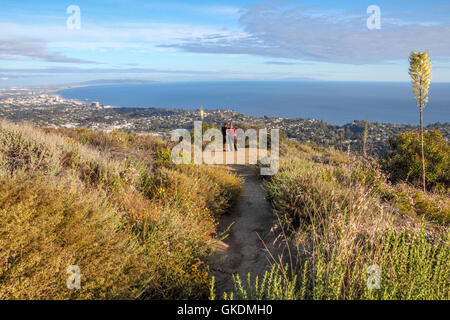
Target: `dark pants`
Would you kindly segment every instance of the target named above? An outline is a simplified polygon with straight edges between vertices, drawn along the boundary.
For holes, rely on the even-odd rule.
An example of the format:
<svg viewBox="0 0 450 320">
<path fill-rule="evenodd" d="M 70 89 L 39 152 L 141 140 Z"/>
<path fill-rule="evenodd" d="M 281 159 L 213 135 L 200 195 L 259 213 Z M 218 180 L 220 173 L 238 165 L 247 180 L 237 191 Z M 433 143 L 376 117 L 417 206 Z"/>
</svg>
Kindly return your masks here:
<svg viewBox="0 0 450 320">
<path fill-rule="evenodd" d="M 226 150 L 226 142 L 227 144 L 226 137 L 226 128 L 224 127 L 222 127 L 221 132 L 222 130 L 223 142 L 223 150 Z"/>
</svg>

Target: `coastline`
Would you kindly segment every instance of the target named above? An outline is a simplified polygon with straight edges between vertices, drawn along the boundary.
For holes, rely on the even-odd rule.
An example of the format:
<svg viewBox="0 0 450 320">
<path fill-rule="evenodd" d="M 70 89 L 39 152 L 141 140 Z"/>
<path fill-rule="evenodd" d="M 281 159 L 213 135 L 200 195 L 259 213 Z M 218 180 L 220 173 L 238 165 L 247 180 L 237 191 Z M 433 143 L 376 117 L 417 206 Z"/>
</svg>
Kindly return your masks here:
<svg viewBox="0 0 450 320">
<path fill-rule="evenodd" d="M 396 86 L 377 84 L 354 84 L 286 82 L 286 83 L 269 81 L 265 82 L 220 82 L 160 83 L 156 86 L 143 84 L 108 84 L 100 83 L 56 87 L 53 92 L 67 98 L 90 102 L 95 101 L 118 108 L 133 108 L 138 109 L 147 108 L 194 111 L 202 107 L 206 110 L 232 110 L 249 116 L 285 119 L 318 119 L 333 125 L 343 126 L 357 120 L 389 124 L 416 125 L 418 120 L 415 114 L 415 103 L 408 84 L 401 84 Z M 449 85 L 436 86 L 433 89 L 434 98 L 427 109 L 424 120 L 426 125 L 440 122 L 444 119 L 450 119 L 448 105 L 450 104 Z"/>
<path fill-rule="evenodd" d="M 100 81 L 96 81 L 91 83 L 79 83 L 47 87 L 28 87 L 20 88 L 0 89 L 0 98 L 8 91 L 13 92 L 13 95 L 24 96 L 29 96 L 50 95 L 56 98 L 60 101 L 72 102 L 85 105 L 89 107 L 98 102 L 98 106 L 93 106 L 99 109 L 146 110 L 150 109 L 163 112 L 171 111 L 185 113 L 192 113 L 200 110 L 200 105 L 194 108 L 173 107 L 135 106 L 125 106 L 117 104 L 109 104 L 101 99 L 83 99 L 66 97 L 61 94 L 62 91 L 83 88 L 107 87 L 125 85 L 129 85 L 162 84 L 166 84 L 161 82 L 146 82 L 134 81 L 128 82 Z M 361 122 L 366 119 L 356 117 L 352 120 L 342 123 L 338 123 L 326 120 L 319 117 L 306 117 L 298 116 L 294 117 L 286 116 L 262 116 L 240 111 L 233 108 L 212 108 L 204 107 L 204 110 L 210 112 L 233 112 L 237 115 L 258 119 L 277 119 L 280 121 L 305 121 L 322 122 L 324 125 L 334 127 L 343 127 L 351 125 L 356 122 Z M 376 121 L 368 119 L 369 123 L 384 125 L 417 127 L 417 123 L 384 121 Z M 426 127 L 437 125 L 442 125 L 446 126 L 450 123 L 441 121 L 427 122 Z M 412 106 L 410 110 L 415 110 Z"/>
<path fill-rule="evenodd" d="M 84 128 L 103 131 L 124 130 L 128 132 L 151 133 L 169 137 L 171 131 L 181 128 L 191 129 L 195 121 L 200 121 L 199 108 L 190 110 L 178 108 L 145 108 L 141 107 L 131 108 L 103 105 L 104 101 L 96 102 L 65 98 L 58 94 L 58 90 L 73 86 L 61 86 L 56 88 L 39 90 L 26 90 L 26 94 L 15 92 L 9 96 L 3 96 L 0 92 L 0 117 L 17 122 L 31 122 L 42 127 Z M 265 127 L 269 129 L 280 129 L 288 138 L 303 142 L 310 142 L 322 146 L 331 146 L 342 149 L 360 150 L 361 136 L 366 124 L 364 120 L 356 120 L 340 125 L 312 118 L 268 117 L 259 117 L 231 110 L 213 110 L 205 108 L 204 122 L 217 125 L 231 121 L 242 128 Z M 403 131 L 417 130 L 417 125 L 385 123 L 369 121 L 369 142 L 375 154 L 382 153 L 388 139 Z M 446 140 L 450 140 L 450 123 L 434 123 L 425 126 L 426 130 L 440 129 Z"/>
</svg>

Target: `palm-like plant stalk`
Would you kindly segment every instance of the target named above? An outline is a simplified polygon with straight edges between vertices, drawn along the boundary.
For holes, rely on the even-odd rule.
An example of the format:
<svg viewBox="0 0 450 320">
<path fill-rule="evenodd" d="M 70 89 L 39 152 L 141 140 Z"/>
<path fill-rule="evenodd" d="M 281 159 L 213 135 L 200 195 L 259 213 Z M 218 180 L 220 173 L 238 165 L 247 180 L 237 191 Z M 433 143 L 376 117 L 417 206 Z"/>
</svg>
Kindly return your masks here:
<svg viewBox="0 0 450 320">
<path fill-rule="evenodd" d="M 410 63 L 409 74 L 412 80 L 413 90 L 417 104 L 420 110 L 420 126 L 422 169 L 422 182 L 424 193 L 426 190 L 425 167 L 424 142 L 423 113 L 423 109 L 424 109 L 429 100 L 428 96 L 432 73 L 432 66 L 428 51 L 423 52 L 411 52 L 409 60 Z"/>
</svg>

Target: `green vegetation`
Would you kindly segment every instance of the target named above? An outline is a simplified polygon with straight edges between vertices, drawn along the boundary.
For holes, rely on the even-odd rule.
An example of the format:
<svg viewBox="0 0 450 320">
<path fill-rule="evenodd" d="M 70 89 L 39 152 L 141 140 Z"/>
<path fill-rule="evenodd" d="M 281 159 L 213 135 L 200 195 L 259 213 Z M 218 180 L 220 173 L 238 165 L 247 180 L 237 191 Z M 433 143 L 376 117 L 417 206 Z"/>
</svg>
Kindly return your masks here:
<svg viewBox="0 0 450 320">
<path fill-rule="evenodd" d="M 287 267 L 282 267 L 275 263 L 270 270 L 265 272 L 260 282 L 257 275 L 253 283 L 250 274 L 248 275 L 247 282 L 247 287 L 244 286 L 239 275 L 233 275 L 233 281 L 235 285 L 235 292 L 228 293 L 224 292 L 224 299 L 227 300 L 274 300 L 294 300 L 296 297 L 296 276 L 291 280 L 287 277 L 286 270 Z"/>
<path fill-rule="evenodd" d="M 387 171 L 394 182 L 405 181 L 418 185 L 422 175 L 421 148 L 420 138 L 418 133 L 413 131 L 409 131 L 400 134 L 396 137 L 389 140 L 388 147 L 388 152 L 384 158 L 383 163 L 383 168 Z M 424 136 L 424 146 L 426 175 L 426 179 L 428 186 L 443 191 L 448 191 L 450 187 L 450 146 L 439 131 L 432 131 L 426 132 Z"/>
<path fill-rule="evenodd" d="M 366 118 L 364 126 L 364 130 L 362 136 L 363 152 L 363 156 L 366 157 L 367 157 L 367 145 L 369 125 L 367 118 Z"/>
<path fill-rule="evenodd" d="M 203 299 L 207 298 L 244 299 L 449 299 L 450 275 L 450 248 L 449 244 L 450 200 L 448 196 L 448 144 L 437 131 L 425 134 L 428 183 L 436 192 L 425 192 L 410 183 L 421 177 L 418 133 L 405 133 L 391 141 L 389 152 L 381 167 L 372 159 L 309 144 L 302 144 L 286 139 L 281 143 L 280 170 L 276 175 L 263 180 L 288 246 L 289 257 L 278 261 L 263 276 L 243 279 L 234 275 L 235 290 L 224 294 L 216 292 L 205 260 L 218 238 L 216 231 L 217 217 L 230 210 L 238 198 L 241 188 L 241 180 L 221 166 L 174 165 L 170 159 L 171 143 L 155 137 L 114 131 L 109 133 L 88 130 L 44 129 L 1 122 L 0 130 L 0 262 L 0 299 Z M 81 268 L 81 290 L 67 290 L 67 269 L 72 264 Z M 366 284 L 372 280 L 376 270 L 380 270 L 380 289 L 370 289 Z"/>
<path fill-rule="evenodd" d="M 275 298 L 306 299 L 449 299 L 450 275 L 450 253 L 448 224 L 450 216 L 450 202 L 447 195 L 426 193 L 404 183 L 392 185 L 378 167 L 371 162 L 339 151 L 287 141 L 282 144 L 280 171 L 265 182 L 269 198 L 272 202 L 276 213 L 287 232 L 287 243 L 293 258 L 287 267 L 283 267 L 278 260 L 274 262 L 275 281 L 249 282 L 245 288 L 239 278 L 235 279 L 236 288 L 233 297 L 270 299 Z M 370 289 L 367 285 L 377 266 L 380 273 L 380 289 Z M 267 290 L 261 293 L 263 284 Z"/>
<path fill-rule="evenodd" d="M 224 169 L 192 165 L 175 167 L 165 158 L 169 145 L 157 138 L 119 132 L 106 133 L 87 130 L 43 130 L 25 125 L 18 126 L 3 121 L 0 125 L 0 249 L 0 299 L 195 299 L 208 297 L 209 291 L 209 271 L 204 261 L 216 239 L 216 218 L 231 207 L 239 195 L 241 181 Z M 70 290 L 66 288 L 67 269 L 72 264 L 81 268 L 81 290 Z"/>
</svg>

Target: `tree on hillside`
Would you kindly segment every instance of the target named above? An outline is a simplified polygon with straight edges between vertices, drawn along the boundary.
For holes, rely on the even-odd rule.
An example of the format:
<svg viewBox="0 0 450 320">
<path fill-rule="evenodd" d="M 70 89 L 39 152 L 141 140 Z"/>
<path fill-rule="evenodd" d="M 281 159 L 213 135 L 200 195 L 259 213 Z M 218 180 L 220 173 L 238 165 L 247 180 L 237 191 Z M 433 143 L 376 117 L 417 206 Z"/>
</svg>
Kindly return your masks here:
<svg viewBox="0 0 450 320">
<path fill-rule="evenodd" d="M 366 157 L 367 157 L 367 147 L 368 131 L 368 127 L 369 125 L 368 120 L 366 117 L 364 128 L 362 140 L 363 140 L 363 156 Z"/>
<path fill-rule="evenodd" d="M 423 134 L 424 136 L 423 119 L 423 110 L 428 102 L 429 100 L 428 96 L 432 73 L 432 66 L 428 51 L 423 52 L 411 52 L 409 60 L 410 63 L 409 74 L 412 79 L 413 90 L 420 112 L 420 132 L 421 146 L 422 168 L 422 182 L 424 193 L 426 190 L 425 166 L 424 145 L 424 141 Z"/>
</svg>

